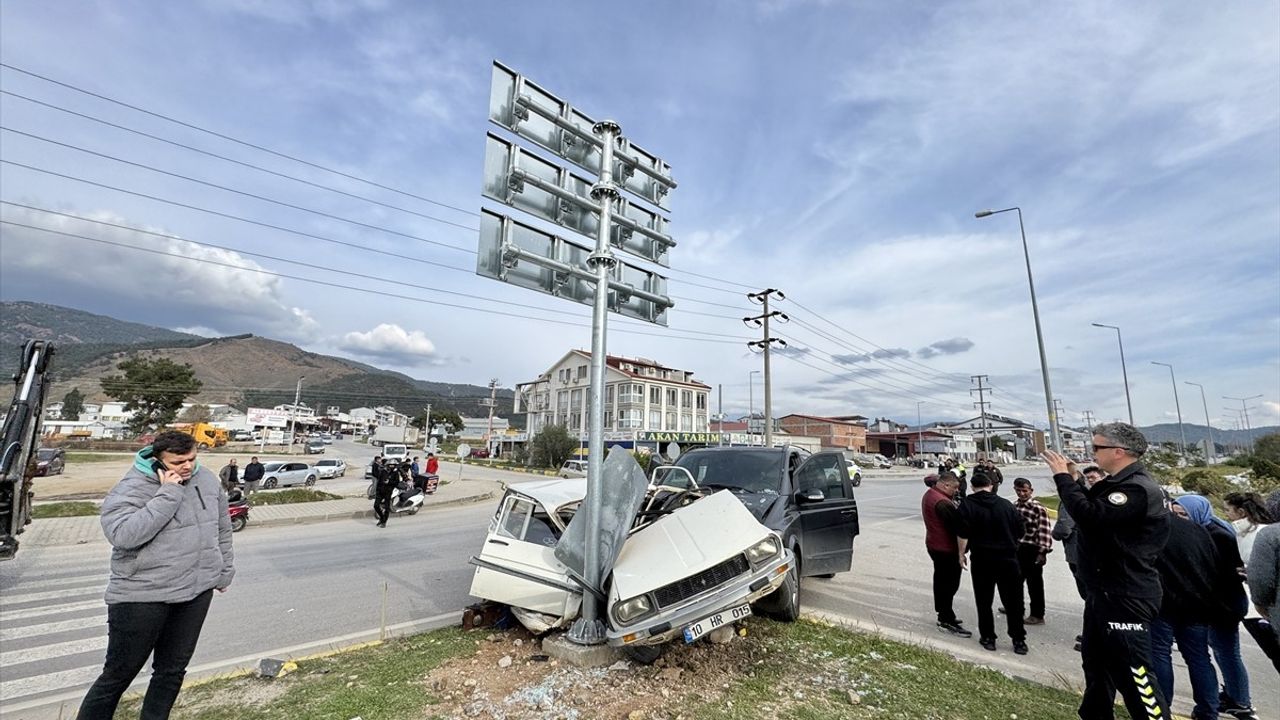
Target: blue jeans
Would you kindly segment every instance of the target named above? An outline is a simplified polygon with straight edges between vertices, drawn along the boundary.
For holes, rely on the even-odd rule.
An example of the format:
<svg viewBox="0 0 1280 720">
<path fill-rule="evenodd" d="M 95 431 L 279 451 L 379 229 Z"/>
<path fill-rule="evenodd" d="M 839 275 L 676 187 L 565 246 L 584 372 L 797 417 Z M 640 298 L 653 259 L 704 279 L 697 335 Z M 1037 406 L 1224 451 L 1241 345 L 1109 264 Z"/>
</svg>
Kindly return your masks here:
<svg viewBox="0 0 1280 720">
<path fill-rule="evenodd" d="M 1218 692 L 1217 675 L 1209 657 L 1209 629 L 1207 625 L 1174 623 L 1162 618 L 1156 618 L 1151 624 L 1152 663 L 1157 680 L 1168 702 L 1172 704 L 1174 689 L 1174 679 L 1171 654 L 1172 642 L 1176 638 L 1179 651 L 1187 665 L 1191 682 L 1194 703 L 1193 718 L 1197 720 L 1215 720 L 1218 716 Z"/>
<path fill-rule="evenodd" d="M 1239 622 L 1209 626 L 1208 641 L 1222 676 L 1224 689 L 1228 696 L 1240 706 L 1251 707 L 1249 679 L 1240 654 Z"/>
</svg>

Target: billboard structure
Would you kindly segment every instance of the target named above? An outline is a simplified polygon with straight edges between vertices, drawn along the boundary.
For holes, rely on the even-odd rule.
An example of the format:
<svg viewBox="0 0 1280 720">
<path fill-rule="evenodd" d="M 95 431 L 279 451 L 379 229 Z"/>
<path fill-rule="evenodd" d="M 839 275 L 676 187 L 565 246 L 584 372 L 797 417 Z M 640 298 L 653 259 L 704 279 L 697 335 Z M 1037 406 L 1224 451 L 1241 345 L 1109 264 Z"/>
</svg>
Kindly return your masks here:
<svg viewBox="0 0 1280 720">
<path fill-rule="evenodd" d="M 598 562 L 601 555 L 602 479 L 604 460 L 604 388 L 608 311 L 665 326 L 672 303 L 666 292 L 667 279 L 656 271 L 618 258 L 614 250 L 660 267 L 668 267 L 670 251 L 676 244 L 668 231 L 668 195 L 676 186 L 666 162 L 629 141 L 614 120 L 596 120 L 502 63 L 494 61 L 489 110 L 490 122 L 514 136 L 513 140 L 493 131 L 486 134 L 483 197 L 560 229 L 590 238 L 593 242 L 555 234 L 501 212 L 482 208 L 476 274 L 593 307 L 587 491 L 583 504 L 586 520 L 585 572 L 582 613 L 569 632 L 569 639 L 580 644 L 601 644 L 605 637 L 598 598 L 603 584 Z M 522 146 L 517 140 L 530 142 L 551 157 Z"/>
</svg>

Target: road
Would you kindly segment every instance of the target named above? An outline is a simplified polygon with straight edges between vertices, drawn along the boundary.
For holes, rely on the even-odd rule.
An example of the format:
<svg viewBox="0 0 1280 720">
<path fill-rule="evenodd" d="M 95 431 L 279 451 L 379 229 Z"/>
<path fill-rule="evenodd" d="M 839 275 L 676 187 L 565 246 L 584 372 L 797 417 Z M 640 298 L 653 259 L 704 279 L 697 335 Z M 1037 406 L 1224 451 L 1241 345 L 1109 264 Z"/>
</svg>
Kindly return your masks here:
<svg viewBox="0 0 1280 720">
<path fill-rule="evenodd" d="M 238 575 L 230 591 L 216 597 L 192 669 L 194 675 L 252 663 L 261 657 L 315 652 L 328 647 L 377 637 L 382 620 L 383 583 L 387 588 L 386 625 L 407 630 L 456 622 L 467 603 L 471 569 L 466 560 L 479 550 L 493 506 L 485 505 L 430 510 L 413 517 L 394 517 L 384 531 L 367 520 L 259 529 L 235 535 Z M 801 587 L 804 609 L 901 639 L 930 644 L 958 657 L 1045 682 L 1082 683 L 1077 656 L 1071 649 L 1083 607 L 1059 550 L 1052 554 L 1046 569 L 1047 625 L 1029 628 L 1030 656 L 1014 656 L 1003 638 L 998 653 L 983 652 L 975 639 L 964 641 L 939 633 L 934 624 L 930 585 L 931 567 L 923 548 L 923 527 L 919 517 L 920 471 L 870 471 L 857 493 L 863 530 L 855 545 L 854 570 L 830 580 L 806 579 Z M 30 549 L 0 566 L 0 702 L 6 718 L 56 718 L 58 699 L 73 708 L 100 668 L 106 636 L 103 596 L 109 552 L 104 542 L 85 545 Z M 1243 654 L 1253 682 L 1254 701 L 1262 717 L 1280 717 L 1280 680 L 1246 633 Z M 1043 493 L 1049 490 L 1048 471 L 1041 465 L 1006 471 L 1005 492 L 1011 494 L 1015 475 L 1029 477 Z M 957 610 L 972 628 L 977 623 L 967 576 L 957 599 Z M 530 476 L 469 465 L 466 477 L 503 477 L 516 482 Z M 320 482 L 363 491 L 360 464 L 345 479 Z M 1179 698 L 1190 696 L 1184 674 L 1180 669 Z M 457 473 L 457 465 L 444 464 L 441 476 Z"/>
</svg>

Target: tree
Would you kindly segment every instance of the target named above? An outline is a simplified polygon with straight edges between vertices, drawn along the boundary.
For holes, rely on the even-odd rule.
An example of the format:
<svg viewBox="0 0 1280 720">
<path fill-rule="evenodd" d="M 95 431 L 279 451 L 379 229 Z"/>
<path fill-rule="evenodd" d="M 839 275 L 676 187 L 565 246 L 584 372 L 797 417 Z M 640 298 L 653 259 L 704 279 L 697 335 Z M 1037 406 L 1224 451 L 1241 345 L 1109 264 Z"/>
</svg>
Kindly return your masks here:
<svg viewBox="0 0 1280 720">
<path fill-rule="evenodd" d="M 979 451 L 985 452 L 1000 451 L 1005 451 L 1009 449 L 1007 442 L 1002 438 L 998 436 L 990 436 L 989 440 L 990 447 L 985 446 L 983 438 L 979 437 L 975 438 L 975 443 Z"/>
<path fill-rule="evenodd" d="M 430 420 L 433 427 L 443 427 L 446 434 L 453 434 L 459 432 L 464 426 L 461 417 L 458 412 L 448 407 L 432 408 Z M 427 414 L 425 410 L 410 420 L 413 426 L 421 430 L 425 429 Z"/>
<path fill-rule="evenodd" d="M 212 412 L 208 405 L 196 403 L 186 408 L 178 415 L 177 420 L 184 423 L 198 423 L 209 422 L 212 418 Z"/>
<path fill-rule="evenodd" d="M 71 421 L 78 421 L 84 410 L 84 395 L 79 391 L 77 387 L 65 394 L 62 401 L 63 405 L 61 410 L 60 419 Z"/>
<path fill-rule="evenodd" d="M 561 466 L 579 446 L 579 441 L 571 437 L 564 425 L 553 425 L 544 428 L 530 439 L 530 445 L 532 449 L 532 464 L 539 467 L 555 468 Z"/>
<path fill-rule="evenodd" d="M 1261 437 L 1255 441 L 1251 460 L 1251 464 L 1255 477 L 1259 479 L 1265 478 L 1280 481 L 1280 433 L 1272 433 Z"/>
<path fill-rule="evenodd" d="M 130 357 L 117 365 L 117 369 L 123 371 L 123 375 L 112 375 L 101 379 L 102 389 L 107 396 L 125 402 L 124 411 L 134 413 L 127 424 L 127 429 L 136 434 L 165 425 L 173 421 L 186 398 L 199 392 L 203 384 L 195 377 L 194 369 L 188 364 L 178 364 L 166 358 L 151 360 L 139 357 Z"/>
</svg>

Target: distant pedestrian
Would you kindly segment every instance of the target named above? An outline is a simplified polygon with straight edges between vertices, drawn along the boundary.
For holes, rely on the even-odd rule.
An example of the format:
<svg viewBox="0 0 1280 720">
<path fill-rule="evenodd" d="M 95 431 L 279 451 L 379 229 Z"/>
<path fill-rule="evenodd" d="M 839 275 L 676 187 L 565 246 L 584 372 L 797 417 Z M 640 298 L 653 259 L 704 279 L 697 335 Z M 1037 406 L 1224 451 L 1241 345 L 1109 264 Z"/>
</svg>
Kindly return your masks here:
<svg viewBox="0 0 1280 720">
<path fill-rule="evenodd" d="M 379 456 L 374 458 L 372 469 L 375 487 L 374 511 L 378 521 L 376 526 L 384 529 L 389 518 L 390 510 L 391 496 L 399 480 L 399 472 L 395 465 Z"/>
<path fill-rule="evenodd" d="M 949 472 L 937 477 L 936 482 L 924 493 L 921 504 L 925 530 L 925 545 L 933 565 L 932 590 L 938 627 L 959 637 L 968 638 L 973 635 L 955 615 L 953 607 L 954 597 L 959 588 L 962 573 L 957 535 L 960 522 L 955 495 L 958 488 L 958 479 Z"/>
<path fill-rule="evenodd" d="M 1067 471 L 1068 459 L 1055 451 L 1045 451 L 1044 457 L 1054 474 L 1061 507 L 1067 508 L 1077 526 L 1079 568 L 1086 585 L 1082 655 L 1085 689 L 1078 713 L 1083 720 L 1114 718 L 1115 693 L 1119 691 L 1132 718 L 1144 720 L 1169 716 L 1168 704 L 1152 677 L 1150 624 L 1158 612 L 1164 591 L 1155 562 L 1167 539 L 1169 518 L 1161 488 L 1148 476 L 1140 460 L 1149 444 L 1135 427 L 1124 423 L 1105 423 L 1093 428 L 1092 446 L 1096 464 L 1111 476 L 1086 490 Z"/>
<path fill-rule="evenodd" d="M 1235 528 L 1241 557 L 1246 563 L 1245 571 L 1246 577 L 1250 575 L 1248 565 L 1259 531 L 1278 520 L 1268 510 L 1264 500 L 1258 493 L 1230 493 L 1224 497 L 1225 514 Z M 1270 622 L 1262 616 L 1250 596 L 1243 625 L 1271 661 L 1276 670 L 1280 673 L 1280 641 Z"/>
<path fill-rule="evenodd" d="M 1045 601 L 1043 570 L 1048 554 L 1052 552 L 1052 530 L 1046 509 L 1034 497 L 1034 489 L 1028 478 L 1015 478 L 1014 486 L 1017 497 L 1015 504 L 1024 521 L 1024 530 L 1017 549 L 1018 566 L 1029 597 L 1029 612 L 1023 623 L 1029 625 L 1044 625 Z"/>
<path fill-rule="evenodd" d="M 427 457 L 425 470 L 427 475 L 438 475 L 439 469 L 439 462 L 434 453 L 429 453 Z"/>
<path fill-rule="evenodd" d="M 252 456 L 250 462 L 244 468 L 243 478 L 245 485 L 245 496 L 247 497 L 258 491 L 259 484 L 265 473 L 264 465 L 258 461 L 258 456 Z"/>
<path fill-rule="evenodd" d="M 224 492 L 230 493 L 233 490 L 237 489 L 239 485 L 239 471 L 236 458 L 231 458 L 226 466 L 219 471 L 219 476 Z"/>
<path fill-rule="evenodd" d="M 983 648 L 992 651 L 997 648 L 992 604 L 996 590 L 1006 611 L 1007 630 L 1014 652 L 1021 655 L 1028 652 L 1023 616 L 1022 587 L 1017 558 L 1017 548 L 1023 533 L 1023 518 L 1013 504 L 991 492 L 991 478 L 983 473 L 974 477 L 971 495 L 960 504 L 959 549 L 961 564 L 970 567 L 978 616 L 979 642 Z M 971 557 L 968 561 L 965 557 L 966 549 Z"/>
<path fill-rule="evenodd" d="M 88 691 L 77 714 L 78 720 L 104 720 L 112 718 L 122 695 L 151 656 L 152 675 L 140 709 L 142 719 L 167 718 L 179 693 L 215 590 L 224 591 L 234 579 L 232 532 L 225 493 L 220 490 L 218 477 L 210 470 L 198 465 L 196 439 L 179 431 L 163 431 L 135 456 L 133 465 L 103 501 L 100 520 L 105 535 L 112 547 L 111 572 L 105 596 L 108 612 L 108 641 L 103 672 Z"/>
<path fill-rule="evenodd" d="M 419 461 L 420 460 L 419 456 L 414 456 L 411 463 L 411 475 L 416 479 L 421 473 L 421 465 Z"/>
</svg>

